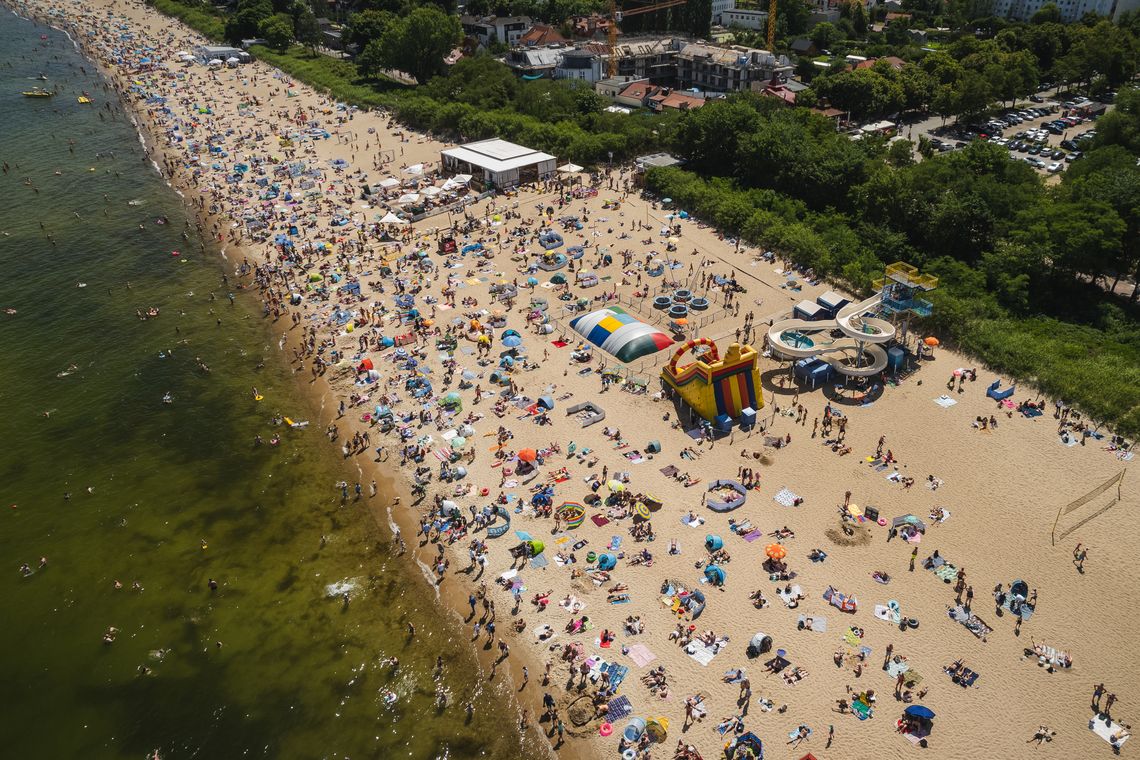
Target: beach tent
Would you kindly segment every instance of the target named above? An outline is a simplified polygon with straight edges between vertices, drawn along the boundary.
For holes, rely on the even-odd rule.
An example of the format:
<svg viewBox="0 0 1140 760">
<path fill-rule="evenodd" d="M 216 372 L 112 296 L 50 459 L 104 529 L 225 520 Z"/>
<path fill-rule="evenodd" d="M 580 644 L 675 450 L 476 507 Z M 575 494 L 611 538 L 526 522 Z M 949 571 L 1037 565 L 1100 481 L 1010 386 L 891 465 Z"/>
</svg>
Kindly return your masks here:
<svg viewBox="0 0 1140 760">
<path fill-rule="evenodd" d="M 401 205 L 405 205 L 410 204 L 417 202 L 420 198 L 419 194 L 415 193 L 406 193 L 408 194 L 401 195 L 397 202 Z"/>
<path fill-rule="evenodd" d="M 711 552 L 720 550 L 723 546 L 723 540 L 720 536 L 713 534 L 706 535 L 705 544 L 705 549 Z"/>
<path fill-rule="evenodd" d="M 402 219 L 394 214 L 394 213 L 390 211 L 378 221 L 382 224 L 394 224 L 401 225 L 408 224 L 407 220 Z"/>
<path fill-rule="evenodd" d="M 716 565 L 708 565 L 705 569 L 704 574 L 710 583 L 717 586 L 722 586 L 726 579 L 726 574 L 723 569 Z"/>
<path fill-rule="evenodd" d="M 754 658 L 771 651 L 773 645 L 773 641 L 772 637 L 763 632 L 757 632 L 751 639 L 746 651 L 747 656 Z"/>
<path fill-rule="evenodd" d="M 732 740 L 725 746 L 725 760 L 763 760 L 764 756 L 762 742 L 754 733 L 747 732 Z"/>
<path fill-rule="evenodd" d="M 403 172 L 413 175 L 419 175 L 423 174 L 424 170 L 423 164 L 415 164 L 405 168 Z"/>
<path fill-rule="evenodd" d="M 604 571 L 613 570 L 616 566 L 617 558 L 615 554 L 609 553 L 603 553 L 598 556 L 598 569 Z"/>
<path fill-rule="evenodd" d="M 395 178 L 389 177 L 377 183 L 381 188 L 389 189 L 398 186 L 401 182 Z"/>
<path fill-rule="evenodd" d="M 657 717 L 646 722 L 646 732 L 652 741 L 658 743 L 664 742 L 667 738 L 668 720 L 664 717 Z"/>
<path fill-rule="evenodd" d="M 591 343 L 607 351 L 624 364 L 661 350 L 673 344 L 673 340 L 659 329 L 637 319 L 617 306 L 600 309 L 577 317 L 570 322 L 570 327 Z"/>
</svg>

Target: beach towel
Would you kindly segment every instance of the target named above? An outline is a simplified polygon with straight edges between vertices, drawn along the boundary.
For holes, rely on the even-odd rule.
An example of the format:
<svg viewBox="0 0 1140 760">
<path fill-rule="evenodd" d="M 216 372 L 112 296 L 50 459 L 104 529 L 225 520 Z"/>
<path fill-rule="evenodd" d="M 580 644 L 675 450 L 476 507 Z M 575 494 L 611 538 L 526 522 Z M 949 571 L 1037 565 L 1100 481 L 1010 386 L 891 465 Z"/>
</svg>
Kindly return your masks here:
<svg viewBox="0 0 1140 760">
<path fill-rule="evenodd" d="M 948 408 L 958 403 L 956 400 L 944 394 L 934 400 L 935 403 L 944 408 Z"/>
<path fill-rule="evenodd" d="M 755 529 L 743 537 L 745 541 L 751 543 L 762 537 L 763 533 L 760 529 Z"/>
<path fill-rule="evenodd" d="M 795 505 L 796 501 L 799 497 L 793 492 L 786 488 L 782 488 L 779 492 L 774 495 L 773 500 L 782 505 L 787 507 L 791 507 Z"/>
<path fill-rule="evenodd" d="M 992 632 L 992 628 L 974 614 L 967 612 L 963 606 L 959 605 L 948 610 L 948 614 L 950 618 L 960 623 L 978 638 L 982 638 Z"/>
<path fill-rule="evenodd" d="M 619 549 L 621 545 L 622 541 L 622 537 L 618 535 L 612 536 L 610 541 L 609 548 L 611 551 L 615 551 Z"/>
<path fill-rule="evenodd" d="M 797 627 L 804 625 L 803 629 L 818 632 L 827 632 L 827 620 L 824 616 L 800 614 L 797 621 Z M 808 629 L 806 625 L 808 619 L 811 619 L 811 627 Z"/>
<path fill-rule="evenodd" d="M 873 716 L 871 705 L 858 700 L 853 700 L 851 706 L 852 712 L 861 720 L 865 720 Z"/>
<path fill-rule="evenodd" d="M 533 537 L 528 533 L 524 531 L 515 531 L 516 536 L 522 541 L 528 541 L 533 540 Z"/>
<path fill-rule="evenodd" d="M 617 696 L 609 702 L 606 717 L 611 722 L 625 717 L 633 713 L 633 708 L 627 696 Z"/>
<path fill-rule="evenodd" d="M 802 595 L 802 589 L 798 584 L 791 587 L 790 591 L 786 592 L 782 589 L 777 590 L 777 595 L 782 599 L 786 606 L 790 607 L 797 596 Z"/>
<path fill-rule="evenodd" d="M 893 612 L 885 605 L 875 605 L 874 612 L 875 617 L 891 624 L 898 624 L 901 617 Z"/>
<path fill-rule="evenodd" d="M 544 554 L 540 554 L 530 559 L 530 566 L 534 569 L 540 569 L 546 567 L 549 563 Z"/>
<path fill-rule="evenodd" d="M 793 686 L 799 681 L 807 677 L 808 673 L 806 670 L 797 666 L 790 671 L 782 674 L 783 679 L 786 685 Z"/>
<path fill-rule="evenodd" d="M 1129 737 L 1125 736 L 1117 741 L 1112 738 L 1119 731 L 1124 730 L 1121 725 L 1102 715 L 1097 715 L 1089 720 L 1089 729 L 1095 734 L 1117 748 L 1123 745 Z"/>
<path fill-rule="evenodd" d="M 690 521 L 687 516 L 681 516 L 681 523 L 690 527 L 695 528 L 699 527 L 704 524 L 705 521 L 703 517 L 695 517 Z"/>
<path fill-rule="evenodd" d="M 567 346 L 569 344 L 565 341 L 560 340 L 552 341 L 552 345 L 558 348 L 562 348 Z"/>
<path fill-rule="evenodd" d="M 628 648 L 627 656 L 639 667 L 645 667 L 650 663 L 657 659 L 656 655 L 643 644 L 634 644 Z"/>
<path fill-rule="evenodd" d="M 944 581 L 952 581 L 956 579 L 958 571 L 957 567 L 949 563 L 944 563 L 942 566 L 938 567 L 933 570 L 934 574 Z"/>
<path fill-rule="evenodd" d="M 1073 434 L 1069 434 L 1067 437 L 1063 436 L 1058 438 L 1058 442 L 1062 445 L 1068 447 L 1073 447 L 1079 444 L 1079 438 Z"/>
<path fill-rule="evenodd" d="M 843 640 L 849 645 L 853 647 L 858 646 L 861 641 L 861 639 L 852 628 L 848 628 L 846 632 L 843 635 Z"/>
<path fill-rule="evenodd" d="M 716 653 L 704 645 L 697 642 L 693 642 L 686 646 L 685 651 L 693 659 L 703 666 L 708 666 L 715 656 Z"/>
<path fill-rule="evenodd" d="M 904 659 L 902 660 L 896 660 L 892 659 L 888 664 L 887 673 L 892 678 L 896 678 L 901 674 L 908 672 L 910 668 L 909 662 Z"/>
<path fill-rule="evenodd" d="M 593 515 L 590 519 L 596 526 L 601 527 L 609 523 L 609 519 L 601 515 Z"/>
<path fill-rule="evenodd" d="M 671 465 L 661 469 L 660 472 L 664 475 L 671 477 L 678 473 L 678 469 L 676 466 Z"/>
</svg>

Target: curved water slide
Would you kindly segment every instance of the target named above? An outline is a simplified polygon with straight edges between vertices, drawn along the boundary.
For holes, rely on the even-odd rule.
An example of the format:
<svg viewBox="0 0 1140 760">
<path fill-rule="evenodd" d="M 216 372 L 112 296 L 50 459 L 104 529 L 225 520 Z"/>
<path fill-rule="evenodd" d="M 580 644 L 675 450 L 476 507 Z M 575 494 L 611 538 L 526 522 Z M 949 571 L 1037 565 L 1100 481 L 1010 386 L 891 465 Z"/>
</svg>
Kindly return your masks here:
<svg viewBox="0 0 1140 760">
<path fill-rule="evenodd" d="M 773 324 L 768 331 L 769 344 L 773 352 L 788 359 L 819 358 L 827 362 L 839 373 L 851 377 L 869 377 L 877 374 L 887 367 L 887 354 L 882 345 L 895 339 L 895 328 L 889 321 L 865 315 L 878 309 L 881 303 L 881 293 L 865 300 L 844 306 L 833 320 L 812 321 L 797 319 L 782 320 Z M 832 338 L 829 333 L 837 329 L 842 333 L 842 337 Z"/>
</svg>

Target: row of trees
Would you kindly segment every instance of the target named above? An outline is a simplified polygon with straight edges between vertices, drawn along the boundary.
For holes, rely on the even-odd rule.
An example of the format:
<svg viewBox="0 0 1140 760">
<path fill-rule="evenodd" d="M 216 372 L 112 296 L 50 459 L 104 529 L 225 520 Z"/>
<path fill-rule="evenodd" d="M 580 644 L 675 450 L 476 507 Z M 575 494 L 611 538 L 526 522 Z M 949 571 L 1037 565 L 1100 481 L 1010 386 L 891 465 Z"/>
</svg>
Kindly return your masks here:
<svg viewBox="0 0 1140 760">
<path fill-rule="evenodd" d="M 995 101 L 1012 103 L 1035 92 L 1040 82 L 1047 79 L 1078 85 L 1094 85 L 1093 90 L 1104 90 L 1120 86 L 1135 76 L 1140 58 L 1140 38 L 1131 26 L 1115 24 L 1102 20 L 1092 25 L 1033 24 L 1008 27 L 992 39 L 979 40 L 972 35 L 962 37 L 944 50 L 933 52 L 916 51 L 908 46 L 897 51 L 915 59 L 899 69 L 881 60 L 870 68 L 825 73 L 813 78 L 811 89 L 801 95 L 803 105 L 811 106 L 825 101 L 859 119 L 910 110 L 933 111 L 944 118 L 977 116 Z M 808 61 L 800 73 L 810 76 L 814 69 Z"/>
</svg>

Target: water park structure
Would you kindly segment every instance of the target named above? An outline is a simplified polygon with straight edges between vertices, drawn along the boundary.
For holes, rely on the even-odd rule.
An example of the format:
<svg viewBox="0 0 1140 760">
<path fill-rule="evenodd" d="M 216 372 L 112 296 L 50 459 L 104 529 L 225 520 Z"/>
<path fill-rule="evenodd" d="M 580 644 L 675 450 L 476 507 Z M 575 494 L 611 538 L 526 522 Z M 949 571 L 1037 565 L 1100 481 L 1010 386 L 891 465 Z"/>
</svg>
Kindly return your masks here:
<svg viewBox="0 0 1140 760">
<path fill-rule="evenodd" d="M 871 377 L 883 371 L 892 362 L 884 345 L 894 342 L 898 334 L 894 323 L 881 317 L 901 316 L 904 320 L 903 336 L 908 328 L 911 316 L 929 316 L 933 307 L 921 295 L 937 287 L 937 278 L 922 274 L 914 267 L 900 262 L 887 266 L 884 277 L 874 282 L 877 292 L 872 296 L 859 302 L 850 302 L 831 293 L 824 294 L 814 303 L 805 301 L 795 307 L 793 318 L 775 322 L 768 330 L 768 343 L 773 353 L 784 358 L 796 360 L 815 359 L 826 363 L 835 372 L 848 377 Z M 899 348 L 899 362 L 903 354 Z"/>
<path fill-rule="evenodd" d="M 715 341 L 705 338 L 698 338 L 682 344 L 661 373 L 662 380 L 679 394 L 684 402 L 700 416 L 710 422 L 722 417 L 733 419 L 753 415 L 764 405 L 757 391 L 761 386 L 758 367 L 758 353 L 753 347 L 733 342 L 729 347 L 724 357 L 720 357 Z M 707 347 L 704 353 L 697 355 L 692 363 L 681 366 L 679 362 L 684 355 L 700 346 Z"/>
</svg>

